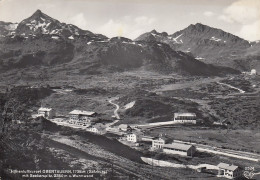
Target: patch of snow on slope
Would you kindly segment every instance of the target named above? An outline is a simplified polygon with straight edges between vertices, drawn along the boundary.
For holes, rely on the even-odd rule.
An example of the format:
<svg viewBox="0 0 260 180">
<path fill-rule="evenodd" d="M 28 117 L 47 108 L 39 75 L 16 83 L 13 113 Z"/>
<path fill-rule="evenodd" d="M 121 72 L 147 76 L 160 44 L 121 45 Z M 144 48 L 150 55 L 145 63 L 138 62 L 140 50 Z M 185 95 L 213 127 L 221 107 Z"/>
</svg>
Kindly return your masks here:
<svg viewBox="0 0 260 180">
<path fill-rule="evenodd" d="M 37 25 L 35 25 L 36 30 L 37 29 L 40 27 L 42 27 L 46 26 L 46 22 L 40 23 L 39 21 Z"/>
<path fill-rule="evenodd" d="M 198 57 L 198 56 L 194 59 L 198 60 L 202 60 L 206 58 Z"/>
<path fill-rule="evenodd" d="M 75 38 L 71 35 L 71 36 L 67 38 L 73 40 Z"/>
<path fill-rule="evenodd" d="M 50 38 L 55 39 L 59 39 L 59 37 L 57 36 L 53 36 Z"/>
<path fill-rule="evenodd" d="M 52 23 L 50 22 L 45 26 L 47 27 Z"/>
<path fill-rule="evenodd" d="M 213 38 L 212 36 L 210 40 L 211 40 L 218 42 L 222 40 L 220 39 L 219 39 L 213 36 Z"/>
<path fill-rule="evenodd" d="M 50 34 L 54 34 L 56 30 L 52 30 L 50 33 Z"/>
<path fill-rule="evenodd" d="M 133 101 L 129 103 L 124 106 L 124 109 L 128 109 L 132 108 L 135 104 L 135 101 Z"/>
<path fill-rule="evenodd" d="M 182 40 L 179 42 L 176 40 L 184 34 L 180 34 L 180 35 L 174 38 L 172 36 L 172 40 L 173 40 L 177 43 L 179 43 L 177 44 L 183 43 Z"/>
<path fill-rule="evenodd" d="M 6 26 L 5 27 L 6 30 L 8 30 L 12 31 L 16 29 L 18 25 L 18 23 L 13 23 L 15 24 L 10 24 Z"/>
<path fill-rule="evenodd" d="M 128 42 L 124 41 L 121 43 L 128 44 L 135 44 L 135 42 Z"/>
</svg>

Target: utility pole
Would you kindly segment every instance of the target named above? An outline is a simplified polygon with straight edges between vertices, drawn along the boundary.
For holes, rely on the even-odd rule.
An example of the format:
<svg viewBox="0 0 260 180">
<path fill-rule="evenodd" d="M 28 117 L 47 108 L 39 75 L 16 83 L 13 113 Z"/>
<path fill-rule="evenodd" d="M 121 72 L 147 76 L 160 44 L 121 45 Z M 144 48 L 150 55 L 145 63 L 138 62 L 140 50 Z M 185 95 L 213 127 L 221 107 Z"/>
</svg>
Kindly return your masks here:
<svg viewBox="0 0 260 180">
<path fill-rule="evenodd" d="M 114 168 L 113 159 L 112 161 L 112 176 L 111 174 L 112 178 L 113 180 L 114 178 L 113 179 L 114 176 Z"/>
<path fill-rule="evenodd" d="M 153 157 L 152 159 L 152 172 L 153 170 Z"/>
</svg>

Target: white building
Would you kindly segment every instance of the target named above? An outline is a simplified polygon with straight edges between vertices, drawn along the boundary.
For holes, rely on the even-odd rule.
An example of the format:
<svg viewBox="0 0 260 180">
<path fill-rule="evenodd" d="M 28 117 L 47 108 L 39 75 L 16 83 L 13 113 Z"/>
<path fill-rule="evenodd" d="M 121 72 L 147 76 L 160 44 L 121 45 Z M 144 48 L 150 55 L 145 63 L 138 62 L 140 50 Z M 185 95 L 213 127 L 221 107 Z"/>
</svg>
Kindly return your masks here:
<svg viewBox="0 0 260 180">
<path fill-rule="evenodd" d="M 174 113 L 174 121 L 180 123 L 184 123 L 182 124 L 186 123 L 189 123 L 196 124 L 196 114 L 194 113 Z"/>
<path fill-rule="evenodd" d="M 195 146 L 186 144 L 178 143 L 174 142 L 171 144 L 165 144 L 163 147 L 163 152 L 165 152 L 167 154 L 176 154 L 184 156 L 193 156 L 196 151 L 196 150 Z"/>
<path fill-rule="evenodd" d="M 152 141 L 152 148 L 155 149 L 162 149 L 165 144 L 165 139 L 161 137 L 157 138 L 154 138 Z"/>
<path fill-rule="evenodd" d="M 127 141 L 136 143 L 137 142 L 141 141 L 143 136 L 143 133 L 141 132 L 133 132 L 126 135 L 126 137 Z"/>
<path fill-rule="evenodd" d="M 46 118 L 52 119 L 56 114 L 54 109 L 50 108 L 46 108 L 42 107 L 38 109 L 38 115 L 36 116 L 42 116 Z"/>
<path fill-rule="evenodd" d="M 238 167 L 238 166 L 226 164 L 227 163 L 219 163 L 218 166 L 219 170 L 218 171 L 218 175 L 219 177 L 223 177 L 231 179 L 234 179 L 242 176 L 243 173 L 241 168 Z"/>
<path fill-rule="evenodd" d="M 250 73 L 250 75 L 256 75 L 257 74 L 256 69 L 252 69 Z"/>
<path fill-rule="evenodd" d="M 98 134 L 105 134 L 106 132 L 106 126 L 100 123 L 93 125 L 88 127 L 87 130 L 88 131 Z"/>
<path fill-rule="evenodd" d="M 86 123 L 91 123 L 93 119 L 93 116 L 94 118 L 97 114 L 96 112 L 86 111 L 76 110 L 74 110 L 69 113 L 70 121 L 68 122 L 73 123 L 75 124 L 76 122 L 79 123 L 78 121 Z"/>
</svg>

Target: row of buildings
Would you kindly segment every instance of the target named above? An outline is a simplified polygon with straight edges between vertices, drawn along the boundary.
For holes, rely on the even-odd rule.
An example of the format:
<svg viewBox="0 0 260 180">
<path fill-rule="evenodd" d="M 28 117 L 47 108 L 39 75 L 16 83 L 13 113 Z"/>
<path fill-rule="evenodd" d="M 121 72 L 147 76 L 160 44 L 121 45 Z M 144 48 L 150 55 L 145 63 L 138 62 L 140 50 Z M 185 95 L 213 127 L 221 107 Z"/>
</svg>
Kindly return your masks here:
<svg viewBox="0 0 260 180">
<path fill-rule="evenodd" d="M 123 124 L 118 126 L 118 129 L 122 131 L 127 131 L 126 136 L 126 140 L 130 142 L 136 143 L 142 141 L 151 141 L 152 143 L 152 148 L 155 149 L 162 149 L 164 153 L 171 154 L 177 154 L 187 156 L 192 156 L 196 152 L 196 148 L 194 146 L 190 145 L 183 144 L 177 143 L 167 144 L 165 143 L 165 139 L 161 138 L 151 138 L 145 137 L 143 133 L 140 131 L 129 132 L 132 131 L 132 130 L 130 126 Z M 68 123 L 83 126 L 85 126 L 87 131 L 88 131 L 99 134 L 104 134 L 106 131 L 106 126 L 100 123 L 92 125 L 91 125 L 93 121 L 97 114 L 96 112 L 76 110 L 74 110 L 69 113 L 69 119 Z M 194 113 L 175 113 L 174 116 L 174 121 L 178 122 L 179 123 L 189 123 L 196 124 L 196 114 Z M 50 119 L 54 117 L 55 116 L 55 112 L 53 109 L 49 108 L 41 108 L 38 110 L 38 114 Z"/>
<path fill-rule="evenodd" d="M 158 149 L 167 154 L 175 154 L 183 156 L 192 157 L 196 152 L 196 146 L 189 144 L 185 144 L 177 142 L 167 143 L 167 139 L 163 137 L 157 137 L 145 136 L 144 133 L 139 130 L 134 131 L 130 126 L 125 124 L 122 124 L 117 127 L 119 131 L 125 132 L 125 137 L 128 142 L 137 143 L 142 141 L 151 142 L 151 149 L 156 150 Z M 96 112 L 76 110 L 74 110 L 69 113 L 69 118 L 68 123 L 77 125 L 86 126 L 86 131 L 92 132 L 98 134 L 102 134 L 106 133 L 106 126 L 100 123 L 92 124 L 97 114 Z M 237 166 L 224 163 L 219 163 L 218 166 L 219 170 L 218 171 L 218 176 L 227 178 L 234 179 L 242 176 L 243 172 L 241 168 Z M 174 120 L 178 123 L 183 124 L 187 123 L 196 124 L 196 113 L 174 113 Z M 54 109 L 42 107 L 38 109 L 38 116 L 42 116 L 46 118 L 51 119 L 57 115 Z"/>
<path fill-rule="evenodd" d="M 106 127 L 105 125 L 101 123 L 93 124 L 93 122 L 97 114 L 96 112 L 86 111 L 76 110 L 72 110 L 74 111 L 69 112 L 69 119 L 67 122 L 70 124 L 77 125 L 85 127 L 87 131 L 92 132 L 98 134 L 102 134 L 106 133 Z M 42 107 L 38 109 L 38 113 L 37 116 L 42 116 L 48 119 L 51 119 L 55 117 L 56 115 L 56 114 L 55 110 L 51 108 L 46 108 Z"/>
<path fill-rule="evenodd" d="M 69 119 L 70 117 L 69 123 L 75 124 L 78 122 L 86 123 L 90 123 L 97 114 L 96 112 L 88 111 L 74 110 L 69 113 Z M 174 113 L 174 121 L 178 123 L 189 123 L 196 124 L 196 120 L 197 118 L 195 113 Z M 55 110 L 51 108 L 47 108 L 41 107 L 40 109 L 39 107 L 38 114 L 39 116 L 43 116 L 46 118 L 52 119 L 56 114 Z"/>
<path fill-rule="evenodd" d="M 127 134 L 127 141 L 133 142 L 144 141 L 149 141 L 153 142 L 151 148 L 155 150 L 157 149 L 161 149 L 165 154 L 175 154 L 187 157 L 193 157 L 196 152 L 196 148 L 194 145 L 181 143 L 178 142 L 166 143 L 167 142 L 166 138 L 162 137 L 155 137 L 145 136 L 141 133 L 140 132 L 138 133 L 131 133 Z M 241 167 L 231 164 L 224 163 L 220 163 L 217 165 L 218 169 L 218 177 L 224 177 L 230 179 L 235 179 L 243 176 L 243 170 Z"/>
<path fill-rule="evenodd" d="M 196 147 L 192 145 L 174 142 L 174 141 L 171 143 L 167 143 L 167 142 L 166 138 L 162 137 L 154 137 L 146 136 L 140 131 L 136 131 L 134 132 L 130 132 L 126 134 L 126 141 L 134 143 L 145 142 L 151 142 L 151 150 L 155 150 L 159 149 L 163 151 L 164 153 L 169 154 L 175 154 L 183 156 L 188 156 L 192 157 L 195 153 L 196 151 Z"/>
<path fill-rule="evenodd" d="M 72 110 L 74 111 L 69 112 L 69 120 L 68 122 L 72 124 L 76 124 L 80 122 L 81 124 L 82 125 L 89 123 L 88 124 L 92 122 L 94 117 L 96 117 L 97 113 L 96 112 L 86 111 L 76 110 Z M 54 109 L 50 108 L 48 108 L 42 107 L 38 109 L 38 116 L 42 116 L 46 118 L 51 119 L 56 116 L 56 113 Z"/>
</svg>

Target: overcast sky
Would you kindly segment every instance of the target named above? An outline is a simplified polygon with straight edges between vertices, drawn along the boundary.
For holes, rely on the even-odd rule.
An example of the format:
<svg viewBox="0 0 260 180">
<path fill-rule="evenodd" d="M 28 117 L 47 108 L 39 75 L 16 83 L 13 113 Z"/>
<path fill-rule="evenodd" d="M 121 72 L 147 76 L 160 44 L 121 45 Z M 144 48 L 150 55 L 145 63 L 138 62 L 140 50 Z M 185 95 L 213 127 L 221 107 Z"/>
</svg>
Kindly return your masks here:
<svg viewBox="0 0 260 180">
<path fill-rule="evenodd" d="M 100 33 L 109 37 L 118 36 L 123 36 L 133 39 L 143 33 L 155 29 L 160 32 L 165 31 L 171 34 L 186 27 L 191 24 L 199 22 L 217 28 L 219 28 L 248 40 L 260 40 L 260 0 L 0 0 L 0 20 L 10 22 L 18 22 L 32 15 L 38 8 L 46 14 L 62 22 L 74 24 L 83 29 L 91 31 L 95 33 Z"/>
</svg>

